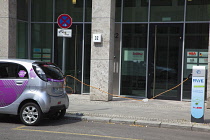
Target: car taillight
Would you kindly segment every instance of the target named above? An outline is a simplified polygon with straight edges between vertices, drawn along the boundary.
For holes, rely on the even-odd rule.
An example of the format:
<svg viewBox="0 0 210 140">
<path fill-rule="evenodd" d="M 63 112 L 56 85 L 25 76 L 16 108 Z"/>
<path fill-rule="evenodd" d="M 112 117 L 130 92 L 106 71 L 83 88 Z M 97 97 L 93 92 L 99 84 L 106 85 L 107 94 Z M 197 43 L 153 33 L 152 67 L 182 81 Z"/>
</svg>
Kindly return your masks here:
<svg viewBox="0 0 210 140">
<path fill-rule="evenodd" d="M 45 81 L 48 81 L 45 73 L 39 66 L 34 66 L 34 69 L 36 73 L 39 77 L 41 79 Z"/>
</svg>

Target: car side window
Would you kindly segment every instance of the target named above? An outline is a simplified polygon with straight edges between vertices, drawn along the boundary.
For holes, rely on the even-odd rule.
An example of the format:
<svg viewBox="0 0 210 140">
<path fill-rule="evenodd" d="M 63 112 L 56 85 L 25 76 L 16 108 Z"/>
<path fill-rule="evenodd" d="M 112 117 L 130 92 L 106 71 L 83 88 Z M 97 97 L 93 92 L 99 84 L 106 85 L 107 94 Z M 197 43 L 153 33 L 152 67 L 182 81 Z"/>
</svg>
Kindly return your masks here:
<svg viewBox="0 0 210 140">
<path fill-rule="evenodd" d="M 28 78 L 28 73 L 24 66 L 18 64 L 12 63 L 0 63 L 0 79 L 23 79 Z"/>
<path fill-rule="evenodd" d="M 22 78 L 20 79 L 24 78 L 28 78 L 28 73 L 24 66 L 20 65 L 18 65 L 17 71 L 18 77 L 16 78 Z"/>
</svg>

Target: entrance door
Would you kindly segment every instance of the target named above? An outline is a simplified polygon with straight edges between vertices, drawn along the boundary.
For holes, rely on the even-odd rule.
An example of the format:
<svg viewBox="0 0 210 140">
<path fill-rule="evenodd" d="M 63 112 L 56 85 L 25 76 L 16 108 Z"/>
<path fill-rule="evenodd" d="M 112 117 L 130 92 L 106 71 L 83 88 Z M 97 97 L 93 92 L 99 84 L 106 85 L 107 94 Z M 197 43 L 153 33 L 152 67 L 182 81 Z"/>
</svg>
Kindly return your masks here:
<svg viewBox="0 0 210 140">
<path fill-rule="evenodd" d="M 65 57 L 66 62 L 65 69 L 65 74 L 63 75 L 69 75 L 73 76 L 81 81 L 82 81 L 82 42 L 83 26 L 79 24 L 75 24 L 71 26 L 72 32 L 72 37 L 70 38 L 66 38 L 65 41 L 66 48 L 65 52 L 66 58 Z M 61 68 L 62 68 L 62 64 L 63 46 L 63 38 L 55 36 L 54 53 L 54 62 Z M 82 93 L 81 88 L 81 83 L 70 77 L 67 77 L 67 86 L 71 87 L 72 88 L 67 88 L 67 93 Z M 55 35 L 57 35 L 57 30 L 58 26 L 55 26 Z"/>
<path fill-rule="evenodd" d="M 151 24 L 150 27 L 150 39 L 148 65 L 148 98 L 153 97 L 164 91 L 165 91 L 175 86 L 180 82 L 181 72 L 181 65 L 182 44 L 182 35 L 183 33 L 182 24 Z M 173 90 L 162 95 L 156 98 L 169 99 L 177 99 L 177 101 L 180 97 L 180 88 L 177 88 Z"/>
</svg>

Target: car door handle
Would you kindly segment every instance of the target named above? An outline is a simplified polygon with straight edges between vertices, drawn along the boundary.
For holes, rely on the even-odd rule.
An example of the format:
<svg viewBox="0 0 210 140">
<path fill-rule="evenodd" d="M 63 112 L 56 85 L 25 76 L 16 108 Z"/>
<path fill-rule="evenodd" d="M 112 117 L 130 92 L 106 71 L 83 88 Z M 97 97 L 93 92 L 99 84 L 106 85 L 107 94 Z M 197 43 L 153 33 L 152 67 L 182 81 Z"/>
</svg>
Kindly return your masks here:
<svg viewBox="0 0 210 140">
<path fill-rule="evenodd" d="M 23 83 L 23 81 L 16 81 L 16 85 L 22 85 Z"/>
</svg>

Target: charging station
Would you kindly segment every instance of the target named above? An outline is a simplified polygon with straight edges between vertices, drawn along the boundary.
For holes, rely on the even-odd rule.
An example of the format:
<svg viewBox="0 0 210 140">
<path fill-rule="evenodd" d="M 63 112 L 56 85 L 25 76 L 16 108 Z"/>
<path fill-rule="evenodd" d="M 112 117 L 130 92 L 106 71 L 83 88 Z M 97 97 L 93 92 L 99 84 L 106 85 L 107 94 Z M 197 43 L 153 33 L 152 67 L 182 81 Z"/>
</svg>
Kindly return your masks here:
<svg viewBox="0 0 210 140">
<path fill-rule="evenodd" d="M 191 122 L 203 123 L 204 121 L 205 100 L 205 72 L 206 74 L 205 66 L 193 66 L 192 75 L 192 79 L 191 102 Z"/>
</svg>

